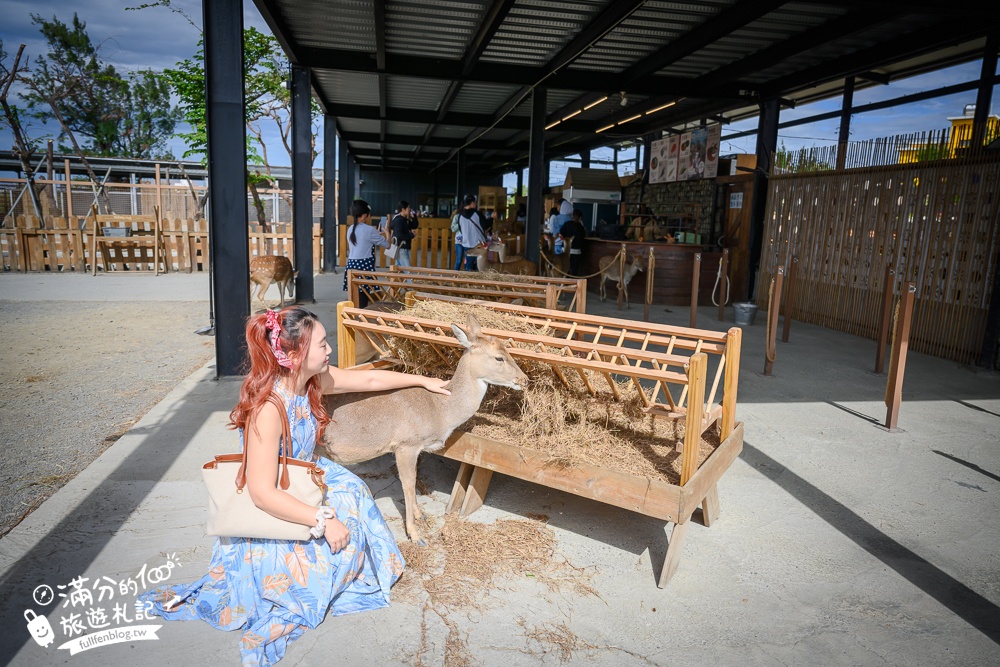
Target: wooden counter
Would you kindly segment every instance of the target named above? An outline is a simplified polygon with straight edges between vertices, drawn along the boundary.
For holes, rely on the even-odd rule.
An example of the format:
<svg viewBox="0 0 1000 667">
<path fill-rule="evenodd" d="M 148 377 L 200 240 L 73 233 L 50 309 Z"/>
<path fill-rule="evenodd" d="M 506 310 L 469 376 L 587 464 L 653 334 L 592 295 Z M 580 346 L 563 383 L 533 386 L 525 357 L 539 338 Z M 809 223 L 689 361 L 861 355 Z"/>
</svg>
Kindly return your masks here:
<svg viewBox="0 0 1000 667">
<path fill-rule="evenodd" d="M 582 273 L 586 275 L 599 271 L 599 258 L 616 255 L 623 243 L 631 254 L 642 254 L 644 271 L 636 275 L 629 285 L 630 303 L 643 304 L 647 280 L 645 269 L 650 247 L 654 249 L 655 262 L 653 303 L 680 306 L 690 304 L 694 254 L 702 253 L 699 289 L 699 305 L 712 305 L 711 294 L 718 273 L 721 251 L 711 246 L 682 244 L 624 242 L 593 238 L 588 238 L 584 256 Z M 617 299 L 617 287 L 609 281 L 606 285 L 608 299 Z M 588 279 L 588 287 L 593 290 L 599 290 L 600 276 Z M 705 248 L 709 248 L 711 252 L 705 252 Z"/>
</svg>

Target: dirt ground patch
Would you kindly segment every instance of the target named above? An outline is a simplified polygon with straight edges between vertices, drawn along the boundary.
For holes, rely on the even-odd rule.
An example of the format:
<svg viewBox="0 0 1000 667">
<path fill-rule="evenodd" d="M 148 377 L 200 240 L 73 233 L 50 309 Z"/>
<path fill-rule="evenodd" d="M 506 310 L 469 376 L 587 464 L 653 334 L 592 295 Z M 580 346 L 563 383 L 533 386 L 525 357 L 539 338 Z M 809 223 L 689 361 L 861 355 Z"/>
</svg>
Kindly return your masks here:
<svg viewBox="0 0 1000 667">
<path fill-rule="evenodd" d="M 85 302 L 51 301 L 41 302 L 0 301 L 0 338 L 4 341 L 0 371 L 0 440 L 6 447 L 0 466 L 0 536 L 5 535 L 14 525 L 93 461 L 185 377 L 214 356 L 214 339 L 191 333 L 206 323 L 204 304 L 188 302 Z"/>
</svg>

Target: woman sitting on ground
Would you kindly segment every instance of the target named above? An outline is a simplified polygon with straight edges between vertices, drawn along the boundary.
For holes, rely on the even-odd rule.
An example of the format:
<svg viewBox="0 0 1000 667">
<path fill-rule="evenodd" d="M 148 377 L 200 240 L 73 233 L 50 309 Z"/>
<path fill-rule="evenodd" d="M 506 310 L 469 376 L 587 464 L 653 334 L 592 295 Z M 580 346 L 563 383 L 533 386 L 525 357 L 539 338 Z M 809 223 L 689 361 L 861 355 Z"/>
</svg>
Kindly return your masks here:
<svg viewBox="0 0 1000 667">
<path fill-rule="evenodd" d="M 313 527 L 314 539 L 303 541 L 221 537 L 216 540 L 208 574 L 194 583 L 174 585 L 146 592 L 139 598 L 166 620 L 203 620 L 220 630 L 242 630 L 242 665 L 272 665 L 284 656 L 288 643 L 322 622 L 327 613 L 335 616 L 388 606 L 390 589 L 404 570 L 404 560 L 366 484 L 353 473 L 314 452 L 330 419 L 323 405 L 322 394 L 380 391 L 416 386 L 445 395 L 444 380 L 380 370 L 360 371 L 342 370 L 327 364 L 331 352 L 325 329 L 314 314 L 298 306 L 279 312 L 271 311 L 250 317 L 246 330 L 250 369 L 241 389 L 239 402 L 230 415 L 230 427 L 239 429 L 241 445 L 247 452 L 247 489 L 255 506 L 280 519 Z M 290 425 L 292 457 L 302 460 L 315 460 L 325 472 L 327 518 L 320 519 L 322 512 L 277 488 L 280 436 L 285 418 Z M 273 393 L 282 401 L 285 415 L 268 398 Z"/>
</svg>

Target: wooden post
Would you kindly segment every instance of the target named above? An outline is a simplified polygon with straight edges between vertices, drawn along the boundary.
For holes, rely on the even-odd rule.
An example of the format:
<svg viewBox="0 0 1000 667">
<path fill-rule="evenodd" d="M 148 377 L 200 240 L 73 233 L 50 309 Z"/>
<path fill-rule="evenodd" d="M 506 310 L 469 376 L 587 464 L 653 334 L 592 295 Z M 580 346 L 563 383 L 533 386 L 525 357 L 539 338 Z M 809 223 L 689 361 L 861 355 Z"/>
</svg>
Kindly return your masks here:
<svg viewBox="0 0 1000 667">
<path fill-rule="evenodd" d="M 338 352 L 338 368 L 344 369 L 355 365 L 356 361 L 355 332 L 344 325 L 345 319 L 343 314 L 344 308 L 353 308 L 355 304 L 350 301 L 342 301 L 337 304 L 337 320 L 338 334 L 337 338 Z"/>
<path fill-rule="evenodd" d="M 725 440 L 732 432 L 736 422 L 735 418 L 741 348 L 742 330 L 739 326 L 728 329 L 727 335 L 722 406 L 722 413 L 720 425 L 720 439 Z"/>
<path fill-rule="evenodd" d="M 356 274 L 353 269 L 349 270 L 345 269 L 348 274 L 348 286 L 347 293 L 352 304 L 356 306 L 360 303 L 360 289 L 355 280 Z"/>
<path fill-rule="evenodd" d="M 896 430 L 901 400 L 902 387 L 916 291 L 916 282 L 906 282 L 902 284 L 898 318 L 893 339 L 889 374 L 887 385 L 885 401 L 887 408 L 885 428 L 891 431 Z"/>
<path fill-rule="evenodd" d="M 787 343 L 789 339 L 790 327 L 792 317 L 791 317 L 794 301 L 794 286 L 796 277 L 798 258 L 793 256 L 791 260 L 785 298 L 782 303 L 784 315 L 782 338 L 782 342 Z"/>
<path fill-rule="evenodd" d="M 552 310 L 557 310 L 558 306 L 558 298 L 556 286 L 550 284 L 545 287 L 545 298 L 546 308 Z"/>
<path fill-rule="evenodd" d="M 65 210 L 64 215 L 69 222 L 73 216 L 71 183 L 71 177 L 69 159 L 64 159 L 65 187 L 64 208 Z M 76 231 L 81 231 L 78 224 L 77 226 Z"/>
<path fill-rule="evenodd" d="M 690 325 L 691 329 L 696 327 L 697 317 L 698 297 L 702 257 L 701 253 L 695 253 L 694 255 L 692 280 L 691 287 Z"/>
<path fill-rule="evenodd" d="M 98 215 L 97 210 L 97 205 L 93 204 L 91 207 L 91 215 L 94 221 L 93 229 L 91 237 L 91 259 L 93 272 L 92 275 L 97 276 L 97 260 L 98 246 L 97 237 L 99 229 Z"/>
<path fill-rule="evenodd" d="M 687 365 L 688 387 L 684 443 L 682 455 L 682 466 L 680 483 L 681 487 L 693 476 L 697 469 L 701 439 L 707 369 L 707 354 L 700 352 L 691 357 Z"/>
<path fill-rule="evenodd" d="M 159 276 L 160 245 L 160 232 L 161 228 L 160 223 L 160 206 L 157 204 L 154 208 L 154 233 L 153 237 L 154 243 L 153 255 L 154 265 L 154 276 Z"/>
<path fill-rule="evenodd" d="M 883 282 L 882 309 L 882 313 L 878 332 L 876 357 L 874 373 L 881 376 L 884 372 L 885 350 L 888 339 L 892 308 L 892 299 L 895 271 L 891 266 L 887 266 Z"/>
<path fill-rule="evenodd" d="M 577 282 L 576 307 L 576 311 L 581 314 L 586 314 L 587 287 L 587 279 L 581 277 Z"/>
<path fill-rule="evenodd" d="M 775 270 L 775 276 L 772 280 L 770 299 L 768 308 L 764 376 L 771 376 L 776 355 L 776 339 L 784 272 L 784 266 L 777 266 Z"/>
<path fill-rule="evenodd" d="M 718 321 L 724 321 L 724 312 L 729 285 L 728 271 L 729 255 L 729 248 L 723 248 L 722 257 L 720 284 L 719 305 Z"/>
<path fill-rule="evenodd" d="M 627 251 L 624 242 L 621 246 L 621 253 L 619 256 L 619 274 L 618 287 L 617 308 L 618 312 L 622 310 L 623 295 L 624 287 L 624 277 L 627 255 Z"/>
<path fill-rule="evenodd" d="M 649 322 L 650 318 L 650 313 L 653 296 L 654 286 L 655 258 L 654 253 L 654 248 L 650 246 L 647 264 L 646 287 L 646 292 L 644 316 L 644 321 Z"/>
</svg>

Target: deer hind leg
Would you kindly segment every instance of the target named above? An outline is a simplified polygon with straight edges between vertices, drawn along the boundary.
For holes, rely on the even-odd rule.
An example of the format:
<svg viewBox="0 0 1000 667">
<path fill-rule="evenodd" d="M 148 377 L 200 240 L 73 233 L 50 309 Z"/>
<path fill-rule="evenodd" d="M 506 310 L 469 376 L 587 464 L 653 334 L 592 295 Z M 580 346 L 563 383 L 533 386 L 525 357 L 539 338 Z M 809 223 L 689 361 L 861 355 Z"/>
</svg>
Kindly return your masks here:
<svg viewBox="0 0 1000 667">
<path fill-rule="evenodd" d="M 277 285 L 279 290 L 280 306 L 283 309 L 285 305 L 285 293 L 287 281 L 281 281 L 277 283 Z"/>
<path fill-rule="evenodd" d="M 257 292 L 257 299 L 267 308 L 267 304 L 264 298 L 266 293 L 266 291 L 269 286 L 269 282 L 263 282 L 259 284 Z"/>
<path fill-rule="evenodd" d="M 397 448 L 395 455 L 397 468 L 404 494 L 405 510 L 405 524 L 407 534 L 411 541 L 420 546 L 426 546 L 426 541 L 420 534 L 415 522 L 423 517 L 422 512 L 417 504 L 415 494 L 416 472 L 417 460 L 420 450 L 414 447 Z"/>
<path fill-rule="evenodd" d="M 602 272 L 601 276 L 600 287 L 599 293 L 600 291 L 600 300 L 603 302 L 606 298 L 606 291 L 605 284 L 606 276 Z"/>
</svg>

